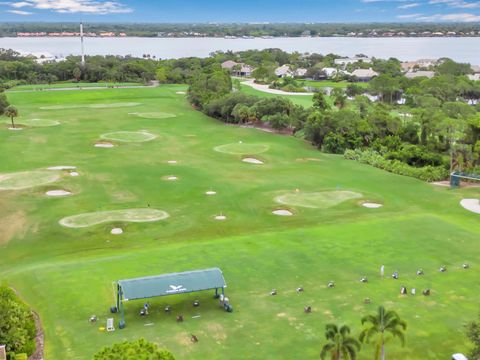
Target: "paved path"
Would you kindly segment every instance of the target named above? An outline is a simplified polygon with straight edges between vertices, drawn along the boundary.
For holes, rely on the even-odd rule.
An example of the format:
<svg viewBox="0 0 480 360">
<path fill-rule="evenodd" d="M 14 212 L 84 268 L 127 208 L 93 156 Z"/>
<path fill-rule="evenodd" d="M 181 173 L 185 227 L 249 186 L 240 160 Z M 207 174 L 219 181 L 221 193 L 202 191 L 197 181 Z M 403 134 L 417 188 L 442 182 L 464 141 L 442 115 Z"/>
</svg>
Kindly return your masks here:
<svg viewBox="0 0 480 360">
<path fill-rule="evenodd" d="M 243 85 L 246 85 L 251 87 L 257 90 L 264 92 L 278 95 L 297 96 L 309 96 L 313 95 L 313 93 L 307 92 L 286 92 L 281 90 L 275 89 L 270 89 L 268 85 L 263 85 L 254 83 L 254 80 L 250 80 L 242 82 Z"/>
</svg>

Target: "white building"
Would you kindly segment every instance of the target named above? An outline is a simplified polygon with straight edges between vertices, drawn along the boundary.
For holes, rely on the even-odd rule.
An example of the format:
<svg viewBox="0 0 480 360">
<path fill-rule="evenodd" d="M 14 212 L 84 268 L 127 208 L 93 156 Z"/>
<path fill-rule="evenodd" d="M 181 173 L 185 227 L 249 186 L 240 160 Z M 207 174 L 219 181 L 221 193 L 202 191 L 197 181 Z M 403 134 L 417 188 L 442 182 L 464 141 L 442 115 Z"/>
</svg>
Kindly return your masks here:
<svg viewBox="0 0 480 360">
<path fill-rule="evenodd" d="M 431 78 L 435 76 L 435 72 L 433 71 L 413 71 L 409 70 L 404 76 L 410 79 L 411 79 L 419 77 L 424 77 Z"/>
<path fill-rule="evenodd" d="M 379 75 L 379 74 L 370 68 L 368 69 L 357 69 L 352 72 L 351 75 L 354 76 L 360 81 L 364 82 L 369 81 L 373 78 Z"/>
<path fill-rule="evenodd" d="M 294 74 L 289 65 L 286 64 L 279 67 L 276 69 L 275 70 L 275 74 L 276 76 L 281 78 L 288 77 L 292 77 Z"/>
<path fill-rule="evenodd" d="M 357 63 L 358 62 L 371 63 L 372 60 L 370 58 L 366 57 L 355 57 L 351 58 L 342 58 L 336 59 L 334 60 L 334 64 L 337 65 L 345 66 L 349 64 Z"/>
</svg>

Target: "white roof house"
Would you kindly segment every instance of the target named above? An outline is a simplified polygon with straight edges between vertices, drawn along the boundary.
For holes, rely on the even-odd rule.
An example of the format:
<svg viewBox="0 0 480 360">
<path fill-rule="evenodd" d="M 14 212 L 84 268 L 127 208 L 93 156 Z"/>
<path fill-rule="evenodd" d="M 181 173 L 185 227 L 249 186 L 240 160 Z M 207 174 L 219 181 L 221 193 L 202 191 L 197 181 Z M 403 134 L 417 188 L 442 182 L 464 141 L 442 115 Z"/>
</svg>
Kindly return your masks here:
<svg viewBox="0 0 480 360">
<path fill-rule="evenodd" d="M 480 73 L 475 73 L 477 74 L 469 75 L 468 74 L 468 78 L 471 80 L 476 81 L 480 81 Z"/>
<path fill-rule="evenodd" d="M 232 70 L 233 67 L 237 65 L 238 65 L 238 63 L 234 61 L 230 60 L 228 60 L 224 62 L 221 65 L 221 67 L 224 69 Z"/>
<path fill-rule="evenodd" d="M 300 68 L 296 69 L 294 73 L 296 75 L 294 76 L 300 77 L 304 77 L 306 74 L 308 70 L 304 68 Z"/>
<path fill-rule="evenodd" d="M 472 65 L 471 68 L 475 74 L 480 73 L 480 65 Z"/>
<path fill-rule="evenodd" d="M 370 68 L 371 69 L 357 69 L 352 72 L 351 75 L 356 77 L 357 78 L 361 81 L 368 81 L 372 79 L 374 77 L 378 76 L 379 74 Z"/>
<path fill-rule="evenodd" d="M 356 63 L 361 61 L 365 63 L 371 63 L 371 59 L 367 57 L 355 57 L 351 58 L 343 58 L 335 59 L 334 62 L 337 65 L 346 65 Z"/>
<path fill-rule="evenodd" d="M 286 64 L 279 67 L 276 69 L 275 70 L 275 75 L 279 77 L 289 77 L 293 76 L 293 73 L 289 65 Z"/>
<path fill-rule="evenodd" d="M 431 71 L 408 71 L 404 76 L 408 78 L 411 79 L 418 77 L 424 77 L 431 78 L 435 76 L 435 72 Z"/>
</svg>

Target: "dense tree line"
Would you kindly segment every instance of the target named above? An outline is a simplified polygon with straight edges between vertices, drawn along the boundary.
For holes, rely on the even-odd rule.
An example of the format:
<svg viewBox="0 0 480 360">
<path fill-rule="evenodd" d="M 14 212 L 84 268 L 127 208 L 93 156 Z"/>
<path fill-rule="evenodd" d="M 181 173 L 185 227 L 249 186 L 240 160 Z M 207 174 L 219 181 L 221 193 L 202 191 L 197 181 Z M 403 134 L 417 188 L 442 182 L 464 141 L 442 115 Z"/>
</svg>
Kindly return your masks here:
<svg viewBox="0 0 480 360">
<path fill-rule="evenodd" d="M 50 84 L 58 81 L 115 82 L 138 82 L 145 83 L 155 78 L 155 73 L 158 65 L 157 62 L 151 59 L 141 59 L 130 57 L 106 56 L 93 56 L 87 57 L 86 65 L 82 65 L 79 57 L 68 57 L 65 61 L 55 62 L 49 62 L 42 64 L 37 63 L 33 58 L 23 56 L 11 50 L 0 49 L 0 81 L 7 84 L 9 83 L 13 85 L 26 83 L 30 84 L 45 83 Z"/>
<path fill-rule="evenodd" d="M 6 344 L 7 356 L 8 359 L 14 359 L 15 354 L 19 354 L 23 353 L 30 355 L 35 351 L 35 339 L 36 331 L 34 318 L 28 306 L 19 299 L 13 290 L 5 286 L 0 286 L 0 344 Z"/>
<path fill-rule="evenodd" d="M 223 24 L 214 24 L 202 23 L 198 24 L 176 23 L 142 23 L 86 23 L 86 30 L 90 32 L 106 32 L 125 33 L 130 36 L 154 37 L 159 35 L 164 36 L 191 36 L 196 33 L 211 37 L 226 36 L 289 36 L 296 37 L 308 34 L 314 36 L 325 36 L 346 35 L 351 32 L 362 33 L 367 37 L 372 31 L 378 34 L 396 32 L 403 32 L 407 34 L 413 32 L 418 34 L 424 32 L 445 32 L 452 31 L 466 34 L 472 31 L 478 33 L 480 26 L 476 23 L 470 23 L 371 23 L 357 24 L 347 23 L 318 23 L 314 24 L 288 23 L 252 24 L 239 23 Z M 79 30 L 79 24 L 70 22 L 56 23 L 17 22 L 2 22 L 0 26 L 0 36 L 15 36 L 19 32 L 74 32 Z"/>
</svg>

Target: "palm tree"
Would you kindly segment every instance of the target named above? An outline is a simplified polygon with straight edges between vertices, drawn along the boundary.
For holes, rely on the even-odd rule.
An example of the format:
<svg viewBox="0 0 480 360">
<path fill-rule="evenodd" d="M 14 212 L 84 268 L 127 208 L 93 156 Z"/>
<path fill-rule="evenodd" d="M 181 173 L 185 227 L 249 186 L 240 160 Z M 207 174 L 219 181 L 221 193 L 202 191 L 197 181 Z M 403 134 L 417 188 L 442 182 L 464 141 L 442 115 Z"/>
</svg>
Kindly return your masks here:
<svg viewBox="0 0 480 360">
<path fill-rule="evenodd" d="M 13 129 L 14 128 L 15 128 L 14 118 L 18 116 L 18 110 L 15 106 L 11 105 L 5 109 L 4 114 L 5 116 L 10 117 Z"/>
<path fill-rule="evenodd" d="M 362 325 L 368 322 L 368 325 L 361 333 L 359 338 L 361 342 L 369 343 L 372 338 L 376 337 L 377 339 L 375 358 L 377 360 L 381 357 L 381 360 L 385 360 L 385 342 L 390 339 L 386 337 L 388 334 L 398 338 L 403 346 L 405 345 L 405 336 L 404 331 L 406 330 L 407 326 L 406 322 L 402 320 L 396 312 L 391 310 L 387 311 L 382 305 L 377 309 L 377 314 L 373 315 L 367 315 L 361 319 Z"/>
<path fill-rule="evenodd" d="M 323 346 L 319 357 L 324 360 L 329 353 L 330 355 L 330 360 L 339 360 L 343 359 L 348 360 L 355 360 L 357 356 L 357 352 L 359 352 L 361 347 L 360 342 L 350 335 L 350 329 L 348 326 L 344 325 L 339 328 L 334 324 L 327 324 L 326 327 L 325 337 L 329 342 Z"/>
</svg>

